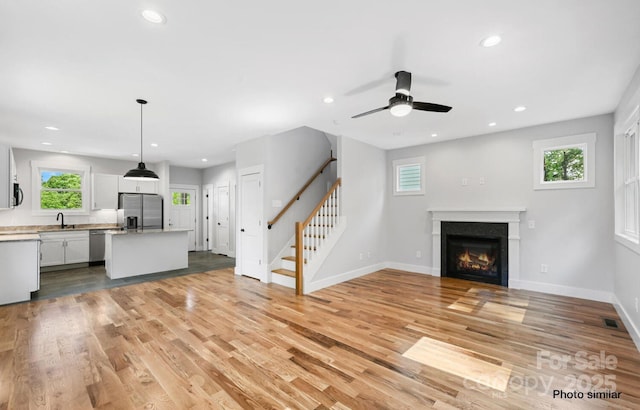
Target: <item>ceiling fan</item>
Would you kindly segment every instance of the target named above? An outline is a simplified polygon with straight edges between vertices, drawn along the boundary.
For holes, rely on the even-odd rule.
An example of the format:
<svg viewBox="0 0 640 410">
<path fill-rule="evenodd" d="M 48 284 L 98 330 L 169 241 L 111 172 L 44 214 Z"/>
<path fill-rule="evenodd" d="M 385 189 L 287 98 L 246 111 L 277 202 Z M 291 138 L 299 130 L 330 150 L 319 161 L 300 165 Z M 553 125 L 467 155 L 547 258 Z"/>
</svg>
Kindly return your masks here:
<svg viewBox="0 0 640 410">
<path fill-rule="evenodd" d="M 423 102 L 413 101 L 413 97 L 409 94 L 411 85 L 411 72 L 399 71 L 395 73 L 396 83 L 396 94 L 389 99 L 389 105 L 362 113 L 354 116 L 351 118 L 357 118 L 388 109 L 390 109 L 391 114 L 398 117 L 406 116 L 414 109 L 422 111 L 441 112 L 446 112 L 450 111 L 452 107 L 438 104 Z"/>
</svg>

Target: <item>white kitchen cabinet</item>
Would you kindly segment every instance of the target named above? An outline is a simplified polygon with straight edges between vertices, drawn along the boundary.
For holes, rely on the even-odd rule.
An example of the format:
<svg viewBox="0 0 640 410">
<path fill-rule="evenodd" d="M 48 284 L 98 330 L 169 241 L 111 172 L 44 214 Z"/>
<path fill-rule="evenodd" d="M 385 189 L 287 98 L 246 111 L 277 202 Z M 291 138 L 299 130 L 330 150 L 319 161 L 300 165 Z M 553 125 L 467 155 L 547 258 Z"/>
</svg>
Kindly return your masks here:
<svg viewBox="0 0 640 410">
<path fill-rule="evenodd" d="M 74 231 L 70 232 L 63 232 L 41 233 L 41 260 L 40 264 L 42 267 L 78 263 L 85 263 L 89 261 L 89 231 Z"/>
<path fill-rule="evenodd" d="M 42 240 L 40 248 L 41 256 L 41 266 L 50 266 L 61 265 L 65 263 L 64 239 L 60 238 L 46 238 L 45 234 L 41 235 Z"/>
<path fill-rule="evenodd" d="M 158 194 L 158 181 L 139 181 L 126 179 L 119 175 L 118 188 L 119 192 L 124 193 L 137 193 Z"/>
<path fill-rule="evenodd" d="M 13 184 L 15 177 L 15 165 L 11 162 L 13 162 L 12 152 L 10 147 L 6 145 L 0 144 L 0 209 L 6 209 L 13 208 Z"/>
<path fill-rule="evenodd" d="M 99 174 L 92 174 L 92 209 L 118 209 L 118 204 L 119 180 L 119 175 Z"/>
<path fill-rule="evenodd" d="M 40 283 L 39 279 L 40 275 L 39 268 L 39 241 L 37 235 L 32 235 L 34 239 L 6 240 L 7 239 L 0 240 L 0 261 L 2 261 L 0 272 L 0 305 L 5 304 L 30 300 L 31 292 L 38 291 Z"/>
</svg>

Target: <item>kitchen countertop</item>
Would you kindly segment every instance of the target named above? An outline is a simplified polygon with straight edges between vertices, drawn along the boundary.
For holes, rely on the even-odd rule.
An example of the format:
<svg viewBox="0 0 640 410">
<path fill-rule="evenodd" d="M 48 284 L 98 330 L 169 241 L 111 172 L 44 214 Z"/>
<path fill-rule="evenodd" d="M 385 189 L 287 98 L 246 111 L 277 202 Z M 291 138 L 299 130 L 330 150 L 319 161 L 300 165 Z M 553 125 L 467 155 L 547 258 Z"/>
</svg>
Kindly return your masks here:
<svg viewBox="0 0 640 410">
<path fill-rule="evenodd" d="M 71 231 L 94 230 L 102 229 L 107 230 L 113 229 L 113 230 L 121 228 L 116 224 L 71 224 L 62 229 L 59 224 L 54 225 L 38 225 L 16 226 L 10 226 L 0 227 L 0 238 L 6 235 L 27 234 L 33 234 L 47 232 L 64 232 Z"/>
<path fill-rule="evenodd" d="M 188 232 L 188 229 L 149 229 L 145 230 L 108 230 L 104 233 L 114 235 L 135 235 L 146 234 L 159 233 L 182 232 Z"/>
<path fill-rule="evenodd" d="M 36 233 L 22 233 L 20 234 L 12 234 L 0 235 L 0 242 L 6 242 L 27 241 L 40 240 L 40 235 Z"/>
</svg>

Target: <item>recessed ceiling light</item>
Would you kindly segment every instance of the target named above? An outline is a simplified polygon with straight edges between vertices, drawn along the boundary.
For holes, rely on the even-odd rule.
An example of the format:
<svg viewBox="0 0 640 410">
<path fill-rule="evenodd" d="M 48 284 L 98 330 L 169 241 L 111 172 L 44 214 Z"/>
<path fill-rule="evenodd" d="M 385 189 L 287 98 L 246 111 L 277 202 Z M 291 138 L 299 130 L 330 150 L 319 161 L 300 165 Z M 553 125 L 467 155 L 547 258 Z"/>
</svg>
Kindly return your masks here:
<svg viewBox="0 0 640 410">
<path fill-rule="evenodd" d="M 54 131 L 58 131 L 59 129 L 59 128 L 52 126 L 45 126 L 45 129 Z"/>
<path fill-rule="evenodd" d="M 500 43 L 502 39 L 499 35 L 492 35 L 483 39 L 480 44 L 484 47 L 489 48 L 487 47 L 492 47 Z"/>
<path fill-rule="evenodd" d="M 334 102 L 334 98 L 329 96 L 328 96 L 323 99 L 323 103 L 330 104 Z"/>
<path fill-rule="evenodd" d="M 146 9 L 148 10 L 143 10 L 141 14 L 144 19 L 152 23 L 157 24 L 162 24 L 166 22 L 166 17 L 162 14 L 154 10 L 152 10 Z"/>
<path fill-rule="evenodd" d="M 208 159 L 206 158 L 202 158 L 201 161 L 204 162 L 208 162 Z"/>
<path fill-rule="evenodd" d="M 492 122 L 488 123 L 489 128 L 490 127 L 493 127 L 497 125 L 497 123 L 495 122 Z"/>
<path fill-rule="evenodd" d="M 48 146 L 52 145 L 52 143 L 50 142 L 43 142 L 40 144 Z"/>
<path fill-rule="evenodd" d="M 524 106 L 518 106 L 514 108 L 514 111 L 517 112 L 522 112 L 526 110 L 526 107 Z"/>
<path fill-rule="evenodd" d="M 153 146 L 154 148 L 160 146 L 156 143 L 152 143 L 150 144 L 152 148 Z"/>
<path fill-rule="evenodd" d="M 133 157 L 137 157 L 140 155 L 137 153 L 133 153 L 132 155 Z"/>
<path fill-rule="evenodd" d="M 437 133 L 433 133 L 432 132 L 431 137 L 436 137 L 439 135 Z"/>
</svg>

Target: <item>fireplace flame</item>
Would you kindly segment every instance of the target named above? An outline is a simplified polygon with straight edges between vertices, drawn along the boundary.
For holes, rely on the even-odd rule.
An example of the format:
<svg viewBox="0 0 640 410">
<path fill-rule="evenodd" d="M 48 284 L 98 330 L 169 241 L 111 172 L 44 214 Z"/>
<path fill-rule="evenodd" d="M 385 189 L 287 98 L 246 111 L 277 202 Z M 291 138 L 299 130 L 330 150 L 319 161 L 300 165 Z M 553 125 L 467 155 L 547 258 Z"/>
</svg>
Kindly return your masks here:
<svg viewBox="0 0 640 410">
<path fill-rule="evenodd" d="M 494 267 L 494 258 L 492 258 L 486 253 L 473 253 L 467 248 L 458 255 L 458 267 L 461 269 L 470 269 L 480 271 L 491 271 Z"/>
</svg>

